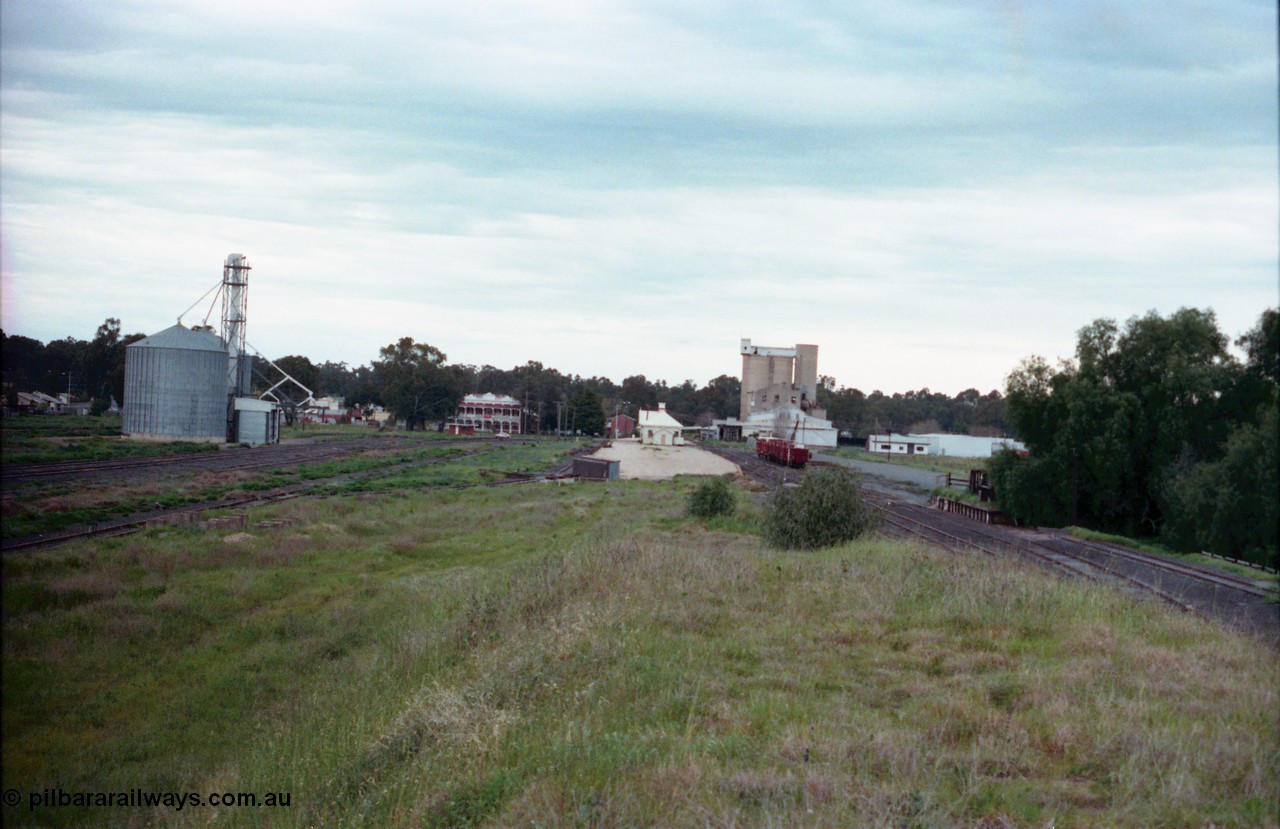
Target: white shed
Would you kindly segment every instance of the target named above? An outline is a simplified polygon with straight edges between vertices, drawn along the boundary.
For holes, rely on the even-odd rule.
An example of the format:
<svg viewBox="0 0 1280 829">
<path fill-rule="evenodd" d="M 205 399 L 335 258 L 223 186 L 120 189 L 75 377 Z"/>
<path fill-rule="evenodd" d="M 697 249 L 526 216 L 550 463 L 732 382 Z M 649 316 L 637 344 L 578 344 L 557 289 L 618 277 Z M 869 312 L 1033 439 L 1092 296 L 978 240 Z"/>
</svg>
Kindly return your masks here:
<svg viewBox="0 0 1280 829">
<path fill-rule="evenodd" d="M 665 411 L 665 403 L 659 403 L 657 410 L 640 410 L 638 426 L 642 444 L 651 445 L 682 445 L 684 441 L 682 436 L 683 426 Z"/>
</svg>

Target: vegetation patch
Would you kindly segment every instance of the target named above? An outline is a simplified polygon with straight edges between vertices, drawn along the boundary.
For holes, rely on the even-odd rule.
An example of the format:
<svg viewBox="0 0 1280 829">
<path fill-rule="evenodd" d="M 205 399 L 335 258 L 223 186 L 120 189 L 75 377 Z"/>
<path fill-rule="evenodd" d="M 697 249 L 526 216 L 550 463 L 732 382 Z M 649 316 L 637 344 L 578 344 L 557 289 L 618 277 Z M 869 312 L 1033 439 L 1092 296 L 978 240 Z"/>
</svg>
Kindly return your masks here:
<svg viewBox="0 0 1280 829">
<path fill-rule="evenodd" d="M 701 482 L 688 496 L 687 511 L 692 516 L 700 518 L 713 518 L 719 516 L 730 516 L 735 512 L 736 502 L 733 490 L 727 478 L 723 477 L 714 477 Z"/>
<path fill-rule="evenodd" d="M 450 826 L 504 825 L 1109 826 L 1267 826 L 1278 795 L 1276 654 L 1262 645 L 1177 610 L 1001 561 L 955 555 L 871 536 L 823 550 L 791 553 L 767 548 L 758 537 L 680 517 L 694 481 L 563 487 L 544 485 L 292 501 L 249 511 L 249 527 L 269 518 L 293 522 L 237 542 L 181 527 L 2 559 L 4 785 L 20 789 L 290 792 L 292 807 L 170 811 L 2 809 L 5 825 Z"/>
<path fill-rule="evenodd" d="M 835 546 L 855 539 L 878 526 L 878 517 L 861 492 L 856 474 L 841 468 L 809 468 L 798 488 L 779 488 L 766 510 L 764 518 L 765 537 L 773 546 L 784 549 L 811 549 Z"/>
</svg>

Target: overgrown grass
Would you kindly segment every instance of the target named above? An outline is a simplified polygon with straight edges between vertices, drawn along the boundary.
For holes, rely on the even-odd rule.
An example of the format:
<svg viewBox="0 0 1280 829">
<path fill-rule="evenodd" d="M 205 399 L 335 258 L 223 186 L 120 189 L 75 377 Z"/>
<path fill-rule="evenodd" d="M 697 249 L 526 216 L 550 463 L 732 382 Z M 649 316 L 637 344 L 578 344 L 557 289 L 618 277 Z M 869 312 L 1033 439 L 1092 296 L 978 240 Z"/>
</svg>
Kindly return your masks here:
<svg viewBox="0 0 1280 829">
<path fill-rule="evenodd" d="M 291 792 L 290 808 L 192 809 L 131 814 L 120 810 L 2 810 L 6 824 L 305 826 L 643 825 L 970 826 L 1268 826 L 1279 791 L 1276 653 L 1188 615 L 1012 565 L 875 539 L 816 553 L 771 553 L 756 538 L 680 516 L 691 485 L 630 482 L 333 498 L 281 504 L 250 516 L 295 519 L 292 528 L 218 536 L 181 528 L 3 560 L 3 775 L 5 788 Z"/>
<path fill-rule="evenodd" d="M 823 454 L 833 454 L 839 457 L 872 462 L 906 466 L 939 473 L 948 473 L 967 478 L 971 469 L 985 469 L 988 462 L 987 458 L 965 458 L 949 456 L 915 455 L 902 455 L 870 452 L 861 448 L 842 446 L 835 449 L 820 450 L 819 457 Z"/>
<path fill-rule="evenodd" d="M 1185 553 L 1173 550 L 1150 540 L 1142 540 L 1101 532 L 1078 526 L 1071 526 L 1066 529 L 1072 535 L 1087 540 L 1094 540 L 1113 543 L 1129 547 L 1151 554 L 1211 567 L 1262 581 L 1268 581 L 1280 587 L 1280 575 L 1197 553 Z"/>
<path fill-rule="evenodd" d="M 182 442 L 148 442 L 123 439 L 120 434 L 120 418 L 79 416 L 45 416 L 29 415 L 0 420 L 0 440 L 6 464 L 49 463 L 64 461 L 90 461 L 129 457 L 147 457 L 190 452 L 217 451 L 217 444 Z"/>
<path fill-rule="evenodd" d="M 484 451 L 468 454 L 446 464 L 416 466 L 411 468 L 389 471 L 384 475 L 370 476 L 322 487 L 319 491 L 333 494 L 453 486 L 484 483 L 509 477 L 508 473 L 519 474 L 532 474 L 542 472 L 555 466 L 572 452 L 576 444 L 558 441 L 538 441 L 529 443 L 517 442 L 497 445 Z"/>
<path fill-rule="evenodd" d="M 33 492 L 5 504 L 5 519 L 0 532 L 4 538 L 21 537 L 113 520 L 157 510 L 188 506 L 219 500 L 233 495 L 265 491 L 291 485 L 433 461 L 446 462 L 475 450 L 464 445 L 441 445 L 437 444 L 394 453 L 372 452 L 324 462 L 277 468 L 264 472 L 240 473 L 206 473 L 135 485 L 119 482 L 71 492 L 61 487 L 51 494 Z M 331 484 L 326 490 L 334 492 L 381 488 L 354 480 Z M 441 477 L 470 475 L 474 466 L 465 465 L 455 472 L 435 470 L 431 474 Z"/>
</svg>

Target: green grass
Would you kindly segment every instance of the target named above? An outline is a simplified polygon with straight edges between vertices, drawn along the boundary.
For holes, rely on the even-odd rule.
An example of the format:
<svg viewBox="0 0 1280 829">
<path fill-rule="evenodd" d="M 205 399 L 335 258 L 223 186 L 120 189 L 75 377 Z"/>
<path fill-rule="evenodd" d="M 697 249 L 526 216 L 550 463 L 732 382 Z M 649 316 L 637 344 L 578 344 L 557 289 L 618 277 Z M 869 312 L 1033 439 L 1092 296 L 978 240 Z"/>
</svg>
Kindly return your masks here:
<svg viewBox="0 0 1280 829">
<path fill-rule="evenodd" d="M 390 470 L 385 474 L 365 477 L 321 487 L 318 491 L 332 494 L 479 484 L 509 477 L 506 473 L 533 474 L 552 468 L 570 454 L 577 444 L 558 441 L 536 441 L 538 442 L 500 444 L 480 452 L 473 452 L 445 464 L 419 466 L 406 469 Z"/>
<path fill-rule="evenodd" d="M 0 418 L 0 432 L 7 436 L 16 435 L 99 436 L 119 435 L 122 421 L 117 417 L 98 417 L 75 415 L 22 415 L 15 418 Z"/>
<path fill-rule="evenodd" d="M 901 465 L 938 473 L 946 473 L 967 478 L 971 469 L 985 469 L 988 459 L 984 458 L 964 458 L 949 456 L 911 455 L 902 455 L 870 452 L 856 447 L 839 447 L 833 450 L 820 450 L 819 457 L 823 454 L 832 454 L 840 457 L 871 462 Z"/>
<path fill-rule="evenodd" d="M 6 825 L 345 826 L 637 826 L 650 825 L 1266 827 L 1279 793 L 1276 652 L 1189 615 L 1017 566 L 874 539 L 817 553 L 767 551 L 753 530 L 760 510 L 741 492 L 732 526 L 682 516 L 692 480 L 348 496 L 289 502 L 250 512 L 250 519 L 291 518 L 290 528 L 230 535 L 175 528 L 3 560 L 3 775 L 5 788 L 290 792 L 290 808 L 191 809 L 136 815 L 121 810 L 2 810 Z"/>
<path fill-rule="evenodd" d="M 1214 568 L 1260 581 L 1267 581 L 1280 586 L 1280 575 L 1197 553 L 1186 553 L 1178 552 L 1150 540 L 1138 540 L 1122 536 L 1095 531 L 1084 527 L 1072 526 L 1066 528 L 1071 535 L 1087 540 L 1095 540 L 1113 543 L 1133 548 L 1151 554 Z"/>
<path fill-rule="evenodd" d="M 0 420 L 0 440 L 6 464 L 48 463 L 64 461 L 91 461 L 130 457 L 146 457 L 190 452 L 217 451 L 217 444 L 181 442 L 148 442 L 127 440 L 120 436 L 120 418 L 107 417 L 71 416 L 29 416 Z"/>
<path fill-rule="evenodd" d="M 151 482 L 136 486 L 120 483 L 76 493 L 61 485 L 48 493 L 43 490 L 25 493 L 20 502 L 8 506 L 0 537 L 15 538 L 61 530 L 78 525 L 109 521 L 158 510 L 187 506 L 219 500 L 231 495 L 267 491 L 291 485 L 349 475 L 356 475 L 435 460 L 447 461 L 475 450 L 464 445 L 433 445 L 389 454 L 357 455 L 341 459 L 281 468 L 239 476 L 215 474 L 211 476 L 191 475 L 164 482 Z M 358 481 L 345 481 L 328 487 L 332 491 L 363 489 Z"/>
</svg>

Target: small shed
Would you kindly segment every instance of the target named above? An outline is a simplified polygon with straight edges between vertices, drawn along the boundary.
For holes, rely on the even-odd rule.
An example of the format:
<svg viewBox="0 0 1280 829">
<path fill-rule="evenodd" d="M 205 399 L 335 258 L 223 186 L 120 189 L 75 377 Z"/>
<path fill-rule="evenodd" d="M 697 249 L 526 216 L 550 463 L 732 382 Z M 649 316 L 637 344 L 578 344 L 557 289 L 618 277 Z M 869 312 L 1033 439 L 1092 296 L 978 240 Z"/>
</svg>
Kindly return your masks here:
<svg viewBox="0 0 1280 829">
<path fill-rule="evenodd" d="M 279 404 L 269 400 L 244 397 L 235 399 L 234 406 L 237 419 L 237 434 L 239 442 L 254 445 L 280 443 L 280 423 L 282 412 Z"/>
<path fill-rule="evenodd" d="M 575 457 L 573 461 L 573 474 L 583 479 L 590 480 L 619 480 L 620 470 L 620 460 L 594 457 Z"/>
</svg>

